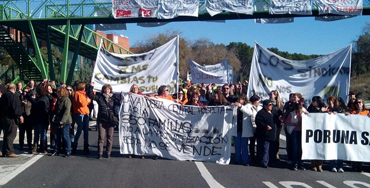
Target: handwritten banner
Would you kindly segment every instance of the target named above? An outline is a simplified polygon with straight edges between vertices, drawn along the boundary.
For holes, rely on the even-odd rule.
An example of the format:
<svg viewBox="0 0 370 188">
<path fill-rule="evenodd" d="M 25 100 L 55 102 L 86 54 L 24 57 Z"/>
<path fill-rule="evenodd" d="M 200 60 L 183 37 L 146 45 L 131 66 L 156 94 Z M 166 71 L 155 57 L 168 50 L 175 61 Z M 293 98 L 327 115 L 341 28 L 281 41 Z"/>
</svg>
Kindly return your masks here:
<svg viewBox="0 0 370 188">
<path fill-rule="evenodd" d="M 232 77 L 232 69 L 230 70 L 228 65 L 227 60 L 224 61 L 214 65 L 208 65 L 202 66 L 197 63 L 189 58 L 190 71 L 191 75 L 191 81 L 194 83 L 208 83 L 223 84 L 231 82 L 229 74 L 231 74 L 231 79 Z"/>
<path fill-rule="evenodd" d="M 302 123 L 302 159 L 309 160 L 315 159 L 324 160 L 332 160 L 339 159 L 347 161 L 355 161 L 370 162 L 370 132 L 368 127 L 370 124 L 370 118 L 367 116 L 357 115 L 331 114 L 332 115 L 319 113 L 316 114 L 313 113 L 303 116 Z"/>
<path fill-rule="evenodd" d="M 178 75 L 177 68 L 178 65 L 177 60 L 178 36 L 165 44 L 157 48 L 146 53 L 138 54 L 121 54 L 111 53 L 101 48 L 98 52 L 96 63 L 93 73 L 92 81 L 95 82 L 95 88 L 99 92 L 104 84 L 110 84 L 112 87 L 114 92 L 129 92 L 130 87 L 134 84 L 138 85 L 141 91 L 146 94 L 155 93 L 161 85 L 168 85 L 172 94 L 174 92 Z"/>
<path fill-rule="evenodd" d="M 172 0 L 168 0 L 164 1 L 160 1 L 159 5 L 158 18 L 159 19 L 172 19 L 179 16 L 187 16 L 198 17 L 199 1 L 200 0 L 188 0 L 184 1 Z"/>
<path fill-rule="evenodd" d="M 269 9 L 269 13 L 272 14 L 289 14 L 308 15 L 312 15 L 312 11 L 311 0 L 297 0 L 293 1 L 279 0 L 271 0 L 271 5 Z"/>
<path fill-rule="evenodd" d="M 256 43 L 255 45 L 250 74 L 248 92 L 248 98 L 254 94 L 262 97 L 262 100 L 269 98 L 268 94 L 272 90 L 278 90 L 281 98 L 284 102 L 289 101 L 289 93 L 301 93 L 309 103 L 313 96 L 318 95 L 325 99 L 331 96 L 340 97 L 347 101 L 349 91 L 351 66 L 351 46 L 349 46 L 331 54 L 318 57 L 314 59 L 301 61 L 290 60 L 279 56 L 264 48 Z"/>
<path fill-rule="evenodd" d="M 252 15 L 253 13 L 253 0 L 206 0 L 205 3 L 205 5 L 206 9 L 211 16 L 213 16 L 220 13 L 224 11 L 238 13 L 243 14 L 247 14 Z"/>
<path fill-rule="evenodd" d="M 154 155 L 170 159 L 185 161 L 186 160 L 207 161 L 222 164 L 229 164 L 231 152 L 231 138 L 235 133 L 235 129 L 232 123 L 233 112 L 231 107 L 209 107 L 205 108 L 194 106 L 184 106 L 174 102 L 167 100 L 152 98 L 134 94 L 128 95 L 127 93 L 124 97 L 120 112 L 119 139 L 120 137 L 120 150 L 121 154 L 149 155 Z"/>
<path fill-rule="evenodd" d="M 363 7 L 363 0 L 317 0 L 317 4 L 319 12 L 319 15 L 323 14 L 327 14 L 346 15 L 362 15 Z"/>
</svg>

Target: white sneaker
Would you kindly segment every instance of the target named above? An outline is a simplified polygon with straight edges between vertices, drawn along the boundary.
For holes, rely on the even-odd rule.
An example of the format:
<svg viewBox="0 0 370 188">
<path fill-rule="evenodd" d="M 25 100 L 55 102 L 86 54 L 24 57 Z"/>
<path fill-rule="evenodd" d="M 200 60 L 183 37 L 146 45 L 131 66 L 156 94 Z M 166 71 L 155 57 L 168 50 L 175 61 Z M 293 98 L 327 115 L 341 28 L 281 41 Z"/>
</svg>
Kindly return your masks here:
<svg viewBox="0 0 370 188">
<path fill-rule="evenodd" d="M 332 168 L 331 172 L 332 171 L 333 172 L 337 172 L 337 169 L 336 168 Z"/>
<path fill-rule="evenodd" d="M 341 173 L 344 173 L 344 170 L 341 168 L 340 167 L 338 171 Z"/>
</svg>

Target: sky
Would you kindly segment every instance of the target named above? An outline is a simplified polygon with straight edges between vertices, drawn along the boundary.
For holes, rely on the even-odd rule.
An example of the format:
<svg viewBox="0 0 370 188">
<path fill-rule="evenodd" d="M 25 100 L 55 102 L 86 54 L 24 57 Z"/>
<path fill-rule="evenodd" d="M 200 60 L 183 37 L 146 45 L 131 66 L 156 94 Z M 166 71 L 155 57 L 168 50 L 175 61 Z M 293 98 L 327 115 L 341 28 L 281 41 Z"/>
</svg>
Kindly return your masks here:
<svg viewBox="0 0 370 188">
<path fill-rule="evenodd" d="M 174 31 L 181 31 L 180 37 L 193 41 L 203 38 L 207 38 L 215 44 L 223 44 L 227 45 L 231 42 L 243 42 L 253 47 L 255 42 L 266 48 L 274 47 L 282 51 L 286 51 L 290 53 L 300 53 L 308 55 L 315 54 L 322 55 L 329 54 L 346 47 L 351 44 L 363 33 L 363 29 L 367 22 L 370 22 L 370 16 L 359 16 L 342 20 L 328 22 L 320 21 L 314 21 L 315 17 L 295 18 L 293 23 L 273 24 L 266 24 L 254 23 L 254 19 L 234 20 L 227 20 L 223 23 L 197 21 L 181 22 L 171 22 L 163 26 L 157 27 L 141 27 L 134 24 L 127 24 L 127 30 L 119 30 L 105 31 L 108 33 L 112 33 L 128 37 L 130 41 L 130 47 L 134 47 L 135 43 L 141 40 L 145 40 L 150 36 L 160 33 L 164 33 L 169 30 Z"/>
</svg>

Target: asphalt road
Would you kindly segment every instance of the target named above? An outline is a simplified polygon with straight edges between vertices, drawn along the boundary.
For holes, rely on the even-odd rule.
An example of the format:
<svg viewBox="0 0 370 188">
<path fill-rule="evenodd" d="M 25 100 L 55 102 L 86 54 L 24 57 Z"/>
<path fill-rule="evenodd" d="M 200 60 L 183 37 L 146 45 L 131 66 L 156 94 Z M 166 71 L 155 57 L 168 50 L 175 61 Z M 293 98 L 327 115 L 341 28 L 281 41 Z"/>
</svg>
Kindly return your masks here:
<svg viewBox="0 0 370 188">
<path fill-rule="evenodd" d="M 281 159 L 278 163 L 276 167 L 266 169 L 255 166 L 248 166 L 236 165 L 232 160 L 230 165 L 222 165 L 211 163 L 206 163 L 161 159 L 135 157 L 131 159 L 124 155 L 119 154 L 118 132 L 115 132 L 113 151 L 111 159 L 104 158 L 100 160 L 96 159 L 97 153 L 97 131 L 93 130 L 90 133 L 90 145 L 91 155 L 83 155 L 82 147 L 78 148 L 80 154 L 67 158 L 60 156 L 34 155 L 22 154 L 20 158 L 15 159 L 7 158 L 0 158 L 0 187 L 9 187 L 16 188 L 25 187 L 29 188 L 50 187 L 177 187 L 175 188 L 188 187 L 270 187 L 274 188 L 279 187 L 356 187 L 370 187 L 370 174 L 366 173 L 350 172 L 350 166 L 345 165 L 345 173 L 331 173 L 327 162 L 324 166 L 324 172 L 315 172 L 309 169 L 309 162 L 305 163 L 307 170 L 292 171 L 284 159 L 285 157 L 285 147 L 280 148 Z M 285 146 L 284 140 L 281 140 L 281 146 Z M 368 171 L 368 165 L 364 168 Z"/>
</svg>

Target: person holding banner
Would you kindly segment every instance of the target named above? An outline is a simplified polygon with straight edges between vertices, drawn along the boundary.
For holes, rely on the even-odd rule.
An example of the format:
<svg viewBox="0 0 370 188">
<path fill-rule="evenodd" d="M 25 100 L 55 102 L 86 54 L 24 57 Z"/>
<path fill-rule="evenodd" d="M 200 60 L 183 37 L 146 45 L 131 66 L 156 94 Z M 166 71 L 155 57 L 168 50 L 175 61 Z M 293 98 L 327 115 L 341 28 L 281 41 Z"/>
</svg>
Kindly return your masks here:
<svg viewBox="0 0 370 188">
<path fill-rule="evenodd" d="M 98 127 L 98 159 L 102 159 L 105 137 L 107 137 L 107 144 L 106 146 L 107 158 L 110 158 L 112 149 L 114 128 L 118 123 L 118 112 L 119 111 L 115 112 L 115 108 L 120 102 L 119 97 L 113 94 L 112 86 L 108 84 L 103 85 L 101 90 L 102 92 L 95 95 L 92 93 L 95 83 L 91 81 L 91 88 L 89 89 L 88 96 L 97 102 L 99 106 L 97 121 Z"/>
<path fill-rule="evenodd" d="M 278 160 L 280 159 L 279 154 L 279 147 L 280 133 L 282 128 L 281 119 L 282 121 L 283 109 L 283 103 L 281 102 L 280 95 L 278 91 L 279 90 L 273 90 L 269 93 L 269 97 L 271 101 L 273 104 L 273 115 L 276 126 L 277 124 L 276 138 L 275 147 L 273 147 L 277 150 L 271 152 L 275 152 L 276 154 L 276 159 Z"/>
<path fill-rule="evenodd" d="M 319 96 L 314 96 L 310 105 L 307 110 L 308 110 L 309 113 L 326 113 L 327 111 L 327 109 L 321 97 Z M 311 161 L 312 167 L 312 169 L 315 171 L 323 172 L 322 166 L 323 162 L 323 160 L 313 160 Z"/>
<path fill-rule="evenodd" d="M 339 97 L 334 100 L 334 105 L 332 109 L 328 112 L 329 114 L 333 113 L 334 115 L 338 113 L 345 113 L 347 108 L 345 102 L 344 104 L 344 100 L 340 97 Z M 330 167 L 331 165 L 332 172 L 337 172 L 344 173 L 343 166 L 343 160 L 331 160 L 330 163 Z"/>
<path fill-rule="evenodd" d="M 229 103 L 233 103 L 237 101 L 237 98 L 231 95 L 230 94 L 230 86 L 228 84 L 224 84 L 222 87 L 222 91 L 225 98 Z"/>
<path fill-rule="evenodd" d="M 169 96 L 169 88 L 167 86 L 163 85 L 159 87 L 157 92 L 158 94 L 158 96 L 156 97 L 169 100 L 174 101 L 174 100 L 170 94 Z"/>
<path fill-rule="evenodd" d="M 285 124 L 286 124 L 288 133 L 291 135 L 292 149 L 292 163 L 293 167 L 292 169 L 296 171 L 296 170 L 300 169 L 302 170 L 306 170 L 301 159 L 302 153 L 301 139 L 302 121 L 303 106 L 299 103 L 294 103 L 293 106 L 293 110 L 291 111 L 286 119 Z"/>
<path fill-rule="evenodd" d="M 229 104 L 227 100 L 226 100 L 221 92 L 217 91 L 215 91 L 215 92 L 212 97 L 212 98 L 209 103 L 208 106 L 218 106 L 227 105 Z"/>
<path fill-rule="evenodd" d="M 274 165 L 274 157 L 272 153 L 268 152 L 274 149 L 270 148 L 271 147 L 276 147 L 272 144 L 276 139 L 276 129 L 277 129 L 274 121 L 272 111 L 273 105 L 270 100 L 266 99 L 268 100 L 263 101 L 263 109 L 258 112 L 256 116 L 256 120 L 255 121 L 257 126 L 256 130 L 257 146 L 257 151 L 259 159 L 261 164 L 263 168 L 268 168 L 269 165 L 272 166 Z"/>
<path fill-rule="evenodd" d="M 235 153 L 235 159 L 237 163 L 240 163 L 240 153 L 242 153 L 241 159 L 243 164 L 247 166 L 249 166 L 248 148 L 248 142 L 249 138 L 253 138 L 254 136 L 254 129 L 252 121 L 252 117 L 254 118 L 257 113 L 257 112 L 254 108 L 253 104 L 249 103 L 247 97 L 246 99 L 246 95 L 242 94 L 243 95 L 239 96 L 238 101 L 234 104 L 238 107 L 237 120 L 237 137 L 234 137 Z M 254 157 L 254 152 L 253 155 Z"/>
<path fill-rule="evenodd" d="M 359 98 L 357 98 L 354 103 L 354 108 L 350 113 L 352 114 L 365 115 L 369 116 L 370 115 L 370 111 L 368 110 L 366 110 L 366 108 L 365 104 L 363 100 Z M 352 166 L 353 171 L 362 172 L 362 162 L 354 162 L 353 161 Z M 347 113 L 346 113 L 347 115 L 349 114 Z"/>
<path fill-rule="evenodd" d="M 260 101 L 260 97 L 256 95 L 254 95 L 249 99 L 251 106 L 250 104 L 250 109 L 252 112 L 251 117 L 251 121 L 253 128 L 253 132 L 254 136 L 250 137 L 249 140 L 249 152 L 251 156 L 251 160 L 253 163 L 256 162 L 255 145 L 256 139 L 255 135 L 256 131 L 256 124 L 255 122 L 256 114 L 263 108 L 259 105 Z M 247 104 L 248 106 L 249 108 L 249 104 Z"/>
<path fill-rule="evenodd" d="M 133 93 L 136 94 L 143 95 L 142 92 L 141 92 L 139 87 L 135 84 L 133 84 L 130 88 L 130 89 L 129 93 Z"/>
<path fill-rule="evenodd" d="M 197 93 L 193 93 L 192 97 L 190 99 L 186 105 L 191 105 L 203 107 L 204 106 L 202 102 L 200 100 L 200 95 Z"/>
<path fill-rule="evenodd" d="M 187 95 L 186 96 L 183 90 L 183 89 L 180 88 L 177 94 L 177 97 L 176 102 L 182 105 L 184 105 L 188 102 Z"/>
</svg>

